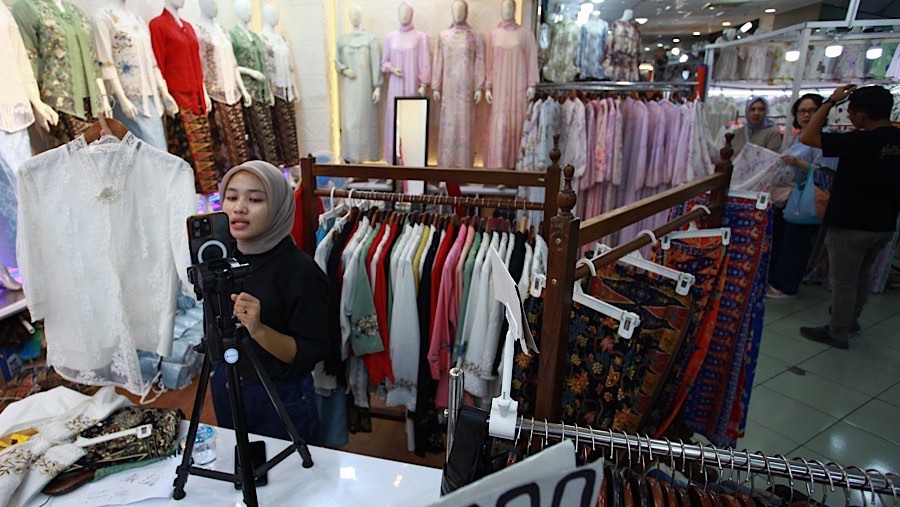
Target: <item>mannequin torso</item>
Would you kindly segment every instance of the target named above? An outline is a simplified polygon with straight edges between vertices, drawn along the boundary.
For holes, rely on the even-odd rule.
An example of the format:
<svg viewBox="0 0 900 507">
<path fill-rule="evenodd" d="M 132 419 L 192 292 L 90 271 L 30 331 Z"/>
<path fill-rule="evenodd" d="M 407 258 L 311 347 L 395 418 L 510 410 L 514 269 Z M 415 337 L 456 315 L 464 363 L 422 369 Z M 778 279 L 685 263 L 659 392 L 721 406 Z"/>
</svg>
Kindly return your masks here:
<svg viewBox="0 0 900 507">
<path fill-rule="evenodd" d="M 235 57 L 241 73 L 251 75 L 255 80 L 243 83 L 252 99 L 271 105 L 274 99 L 268 82 L 264 73 L 266 69 L 264 44 L 258 35 L 250 30 L 249 26 L 252 16 L 252 6 L 248 0 L 237 0 L 234 4 L 235 11 L 238 16 L 239 21 L 237 25 L 229 31 Z"/>
<path fill-rule="evenodd" d="M 229 105 L 235 104 L 243 97 L 248 107 L 252 100 L 244 87 L 239 75 L 231 40 L 217 20 L 204 12 L 201 18 L 196 25 L 196 30 L 199 41 L 205 88 L 211 99 Z"/>
<path fill-rule="evenodd" d="M 381 54 L 378 40 L 371 34 L 364 31 L 361 26 L 362 16 L 360 8 L 355 4 L 350 6 L 349 14 L 352 30 L 338 37 L 335 64 L 340 76 L 341 152 L 342 160 L 352 163 L 382 159 L 380 131 L 377 125 L 377 109 L 373 106 L 380 100 L 383 77 L 381 65 Z"/>
<path fill-rule="evenodd" d="M 284 37 L 276 31 L 275 27 L 278 23 L 278 12 L 275 6 L 268 4 L 263 7 L 264 24 L 259 36 L 265 46 L 266 74 L 271 83 L 273 94 L 279 98 L 290 101 L 294 101 L 293 68 L 292 70 L 290 48 Z"/>
<path fill-rule="evenodd" d="M 50 124 L 55 125 L 59 117 L 52 108 L 41 101 L 39 89 L 18 28 L 12 15 L 4 3 L 0 8 L 0 65 L 8 72 L 0 82 L 0 131 L 15 132 L 23 129 L 36 120 L 43 130 L 48 130 Z"/>
<path fill-rule="evenodd" d="M 178 12 L 185 0 L 167 0 L 165 8 L 161 15 L 151 20 L 149 24 L 152 44 L 157 63 L 170 93 L 179 107 L 190 110 L 196 114 L 204 115 L 209 107 L 209 100 L 204 90 L 198 40 L 192 25 L 179 17 Z"/>
</svg>

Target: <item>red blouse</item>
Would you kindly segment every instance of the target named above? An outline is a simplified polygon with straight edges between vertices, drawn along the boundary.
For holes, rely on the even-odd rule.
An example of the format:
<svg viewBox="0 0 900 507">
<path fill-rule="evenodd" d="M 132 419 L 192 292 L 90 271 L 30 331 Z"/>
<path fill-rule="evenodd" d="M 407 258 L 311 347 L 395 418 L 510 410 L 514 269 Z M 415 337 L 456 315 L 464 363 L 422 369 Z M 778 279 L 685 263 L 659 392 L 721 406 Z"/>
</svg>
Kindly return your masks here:
<svg viewBox="0 0 900 507">
<path fill-rule="evenodd" d="M 160 70 L 166 82 L 168 90 L 179 106 L 200 115 L 206 114 L 205 98 L 203 88 L 203 77 L 199 52 L 199 43 L 191 24 L 182 19 L 180 25 L 173 15 L 164 8 L 162 14 L 149 22 L 152 47 Z"/>
</svg>

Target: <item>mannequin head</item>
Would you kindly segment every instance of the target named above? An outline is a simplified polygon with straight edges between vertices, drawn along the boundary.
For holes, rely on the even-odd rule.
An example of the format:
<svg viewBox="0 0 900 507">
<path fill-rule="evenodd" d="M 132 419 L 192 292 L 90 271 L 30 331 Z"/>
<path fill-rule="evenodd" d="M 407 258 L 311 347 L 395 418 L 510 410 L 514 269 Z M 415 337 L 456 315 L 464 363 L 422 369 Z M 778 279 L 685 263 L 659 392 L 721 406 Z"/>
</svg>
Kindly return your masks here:
<svg viewBox="0 0 900 507">
<path fill-rule="evenodd" d="M 467 20 L 468 4 L 463 0 L 457 0 L 452 3 L 451 8 L 452 17 L 455 24 L 463 23 Z"/>
<path fill-rule="evenodd" d="M 411 23 L 413 18 L 413 9 L 411 5 L 403 1 L 398 8 L 398 18 L 401 25 L 407 25 Z"/>
<path fill-rule="evenodd" d="M 516 4 L 514 0 L 504 0 L 501 4 L 501 17 L 503 21 L 514 21 L 515 14 L 516 8 Z"/>
<path fill-rule="evenodd" d="M 165 0 L 165 6 L 170 10 L 174 10 L 176 11 L 182 9 L 185 3 L 185 0 Z"/>
<path fill-rule="evenodd" d="M 215 18 L 218 14 L 218 4 L 217 0 L 199 0 L 199 5 L 201 13 L 204 17 L 211 18 Z"/>
<path fill-rule="evenodd" d="M 349 20 L 353 28 L 359 28 L 362 20 L 362 12 L 360 7 L 356 4 L 352 4 L 349 8 Z"/>
<path fill-rule="evenodd" d="M 262 13 L 265 24 L 273 28 L 279 23 L 279 11 L 277 7 L 272 4 L 268 3 L 263 6 Z"/>
<path fill-rule="evenodd" d="M 724 30 L 723 31 L 723 35 L 725 39 L 731 41 L 731 40 L 735 40 L 737 32 L 738 31 L 734 28 L 728 28 Z"/>
<path fill-rule="evenodd" d="M 246 24 L 250 22 L 252 18 L 252 3 L 248 0 L 235 0 L 234 5 L 234 9 L 236 14 L 240 21 Z"/>
<path fill-rule="evenodd" d="M 633 10 L 631 9 L 625 9 L 623 12 L 622 19 L 626 21 L 628 21 L 633 19 Z"/>
</svg>

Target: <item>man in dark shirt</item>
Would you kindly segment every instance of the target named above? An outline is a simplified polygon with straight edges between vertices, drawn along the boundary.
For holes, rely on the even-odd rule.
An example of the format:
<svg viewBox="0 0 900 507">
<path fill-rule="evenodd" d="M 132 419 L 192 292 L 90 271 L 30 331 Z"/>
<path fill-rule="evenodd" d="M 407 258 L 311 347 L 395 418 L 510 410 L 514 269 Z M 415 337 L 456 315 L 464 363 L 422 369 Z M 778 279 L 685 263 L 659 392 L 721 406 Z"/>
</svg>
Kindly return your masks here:
<svg viewBox="0 0 900 507">
<path fill-rule="evenodd" d="M 822 148 L 824 156 L 840 158 L 823 224 L 827 229 L 825 240 L 829 261 L 829 272 L 832 284 L 831 317 L 827 325 L 819 327 L 801 327 L 800 332 L 805 338 L 844 349 L 848 348 L 848 336 L 860 330 L 858 319 L 871 288 L 871 268 L 879 252 L 891 240 L 900 210 L 900 129 L 893 127 L 889 119 L 894 100 L 888 90 L 879 86 L 870 86 L 857 89 L 854 85 L 846 85 L 836 89 L 817 111 L 799 138 L 803 144 Z M 825 134 L 821 133 L 830 108 L 849 97 L 848 114 L 856 131 L 843 134 Z"/>
</svg>

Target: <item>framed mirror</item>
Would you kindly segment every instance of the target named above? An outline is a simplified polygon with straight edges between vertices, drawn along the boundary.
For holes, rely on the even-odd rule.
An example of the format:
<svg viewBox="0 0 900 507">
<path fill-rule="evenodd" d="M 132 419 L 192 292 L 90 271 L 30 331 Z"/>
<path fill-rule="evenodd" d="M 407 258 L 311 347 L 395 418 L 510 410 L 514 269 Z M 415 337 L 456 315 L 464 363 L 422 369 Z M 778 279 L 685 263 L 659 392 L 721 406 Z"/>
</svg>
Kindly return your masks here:
<svg viewBox="0 0 900 507">
<path fill-rule="evenodd" d="M 395 112 L 395 117 L 393 148 L 394 153 L 390 159 L 395 166 L 426 167 L 428 158 L 428 146 L 429 102 L 427 97 L 415 97 L 396 97 L 394 102 Z M 406 181 L 404 193 L 423 194 L 425 186 L 424 181 Z"/>
</svg>

